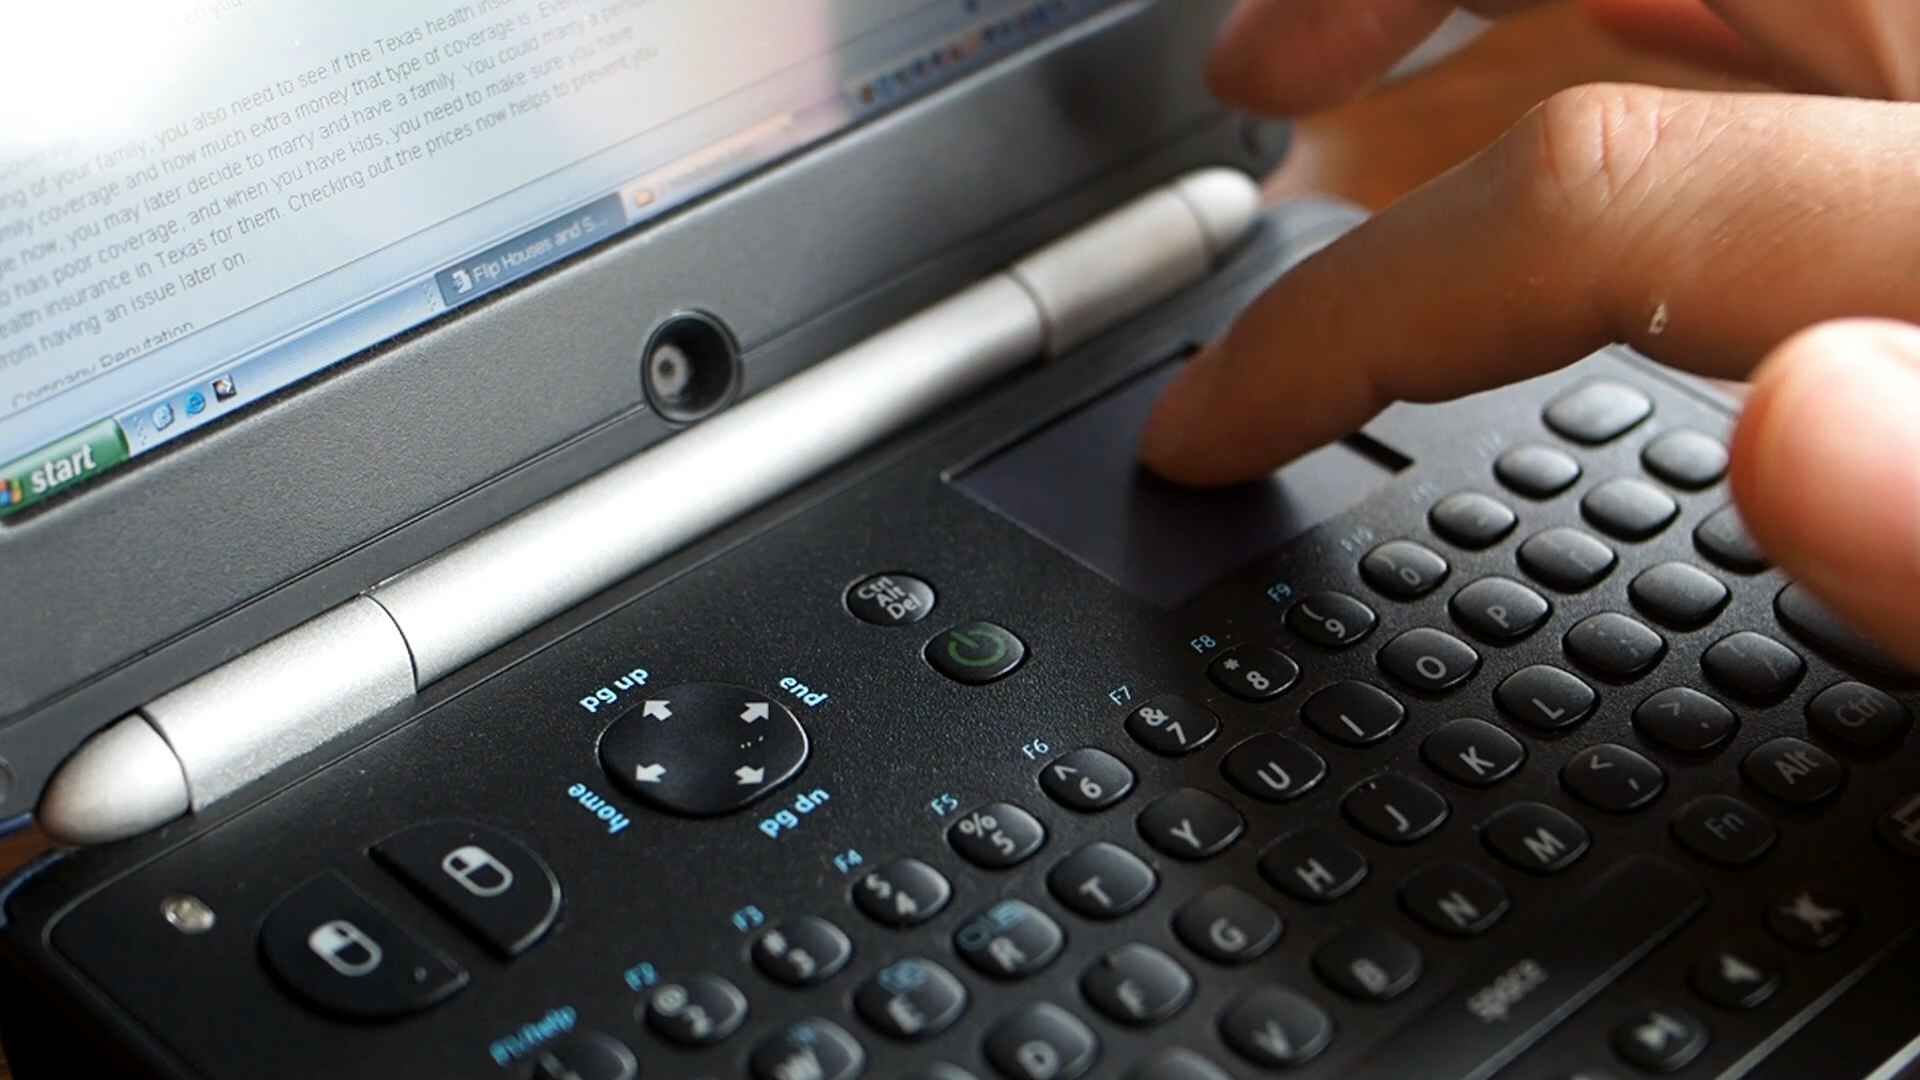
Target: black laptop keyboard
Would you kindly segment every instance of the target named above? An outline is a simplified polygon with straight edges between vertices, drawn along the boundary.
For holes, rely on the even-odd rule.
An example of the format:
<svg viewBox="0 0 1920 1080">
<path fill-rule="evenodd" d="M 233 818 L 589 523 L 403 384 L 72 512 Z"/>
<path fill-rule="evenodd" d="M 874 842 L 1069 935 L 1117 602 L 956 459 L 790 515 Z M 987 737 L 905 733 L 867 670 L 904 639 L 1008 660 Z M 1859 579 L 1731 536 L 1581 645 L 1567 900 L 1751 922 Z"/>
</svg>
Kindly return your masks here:
<svg viewBox="0 0 1920 1080">
<path fill-rule="evenodd" d="M 1287 595 L 1256 632 L 1183 642 L 1185 675 L 1116 696 L 1104 736 L 1084 725 L 1067 745 L 1028 741 L 1020 775 L 993 767 L 994 789 L 938 799 L 888 830 L 892 849 L 837 852 L 832 873 L 783 863 L 808 813 L 863 778 L 818 771 L 723 836 L 759 845 L 772 917 L 746 907 L 732 917 L 741 937 L 695 968 L 627 970 L 627 1023 L 565 1016 L 491 1044 L 495 1064 L 540 1080 L 625 1080 L 632 1075 L 767 1080 L 1074 1080 L 1213 1080 L 1322 1065 L 1369 1076 L 1488 1076 L 1534 1049 L 1583 1008 L 1575 1068 L 1538 1075 L 1596 1077 L 1678 1073 L 1754 1038 L 1736 1019 L 1826 984 L 1866 920 L 1847 868 L 1780 854 L 1793 828 L 1830 827 L 1835 846 L 1920 858 L 1920 797 L 1883 783 L 1868 815 L 1826 813 L 1906 742 L 1912 716 L 1886 688 L 1905 685 L 1898 665 L 1835 622 L 1810 594 L 1773 576 L 1734 511 L 1706 502 L 1728 468 L 1723 443 L 1691 429 L 1668 430 L 1644 443 L 1640 475 L 1584 475 L 1653 409 L 1641 391 L 1613 379 L 1585 383 L 1546 406 L 1546 438 L 1493 453 L 1484 483 L 1428 493 L 1394 536 L 1349 531 L 1348 567 L 1314 571 L 1322 586 Z M 363 1019 L 418 1014 L 503 972 L 468 973 L 330 870 L 278 900 L 261 931 L 262 955 L 282 986 L 323 1012 Z M 714 784 L 675 780 L 689 760 L 653 735 L 653 688 L 588 723 L 609 776 L 580 772 L 556 828 L 609 836 L 731 810 L 801 766 L 808 739 L 787 709 L 759 705 L 763 737 L 787 740 L 782 774 L 736 769 Z M 442 822 L 390 835 L 372 857 L 499 958 L 536 951 L 561 909 L 560 885 L 533 848 L 487 825 Z M 923 651 L 968 696 L 1049 645 L 978 620 L 936 635 Z M 855 584 L 847 611 L 898 634 L 936 602 L 924 584 L 897 573 Z M 360 979 L 380 957 L 350 935 L 318 944 L 309 930 L 331 911 L 409 962 Z M 1712 909 L 1717 927 L 1693 932 L 1624 997 L 1608 989 Z M 700 683 L 672 707 L 741 713 L 737 689 Z M 718 871 L 634 866 L 711 896 Z M 57 944 L 102 962 L 94 933 L 68 919 Z M 505 880 L 538 886 L 519 908 L 485 907 Z M 672 887 L 642 893 L 660 931 Z M 1583 593 L 1605 583 L 1625 602 L 1601 611 Z M 130 917 L 93 904 L 102 928 Z M 701 754 L 732 752 L 724 731 Z M 1875 949 L 1901 927 L 1872 926 Z M 966 762 L 929 763 L 951 778 Z"/>
<path fill-rule="evenodd" d="M 1455 813 L 1450 790 L 1498 788 L 1529 754 L 1526 738 L 1563 736 L 1592 716 L 1600 686 L 1640 695 L 1631 741 L 1594 744 L 1567 759 L 1560 782 L 1588 815 L 1662 814 L 1679 844 L 1709 863 L 1743 867 L 1765 856 L 1776 835 L 1770 812 L 1817 807 L 1844 786 L 1848 766 L 1813 742 L 1782 736 L 1745 753 L 1725 793 L 1671 805 L 1659 753 L 1707 763 L 1733 738 L 1735 712 L 1702 689 L 1640 683 L 1667 650 L 1666 632 L 1712 627 L 1731 593 L 1721 578 L 1767 567 L 1732 508 L 1708 517 L 1695 532 L 1697 561 L 1631 565 L 1613 540 L 1646 541 L 1676 522 L 1677 502 L 1650 481 L 1624 477 L 1590 489 L 1579 506 L 1592 531 L 1563 527 L 1517 536 L 1511 499 L 1550 499 L 1572 487 L 1582 468 L 1564 449 L 1535 445 L 1508 452 L 1495 469 L 1507 492 L 1462 491 L 1437 500 L 1427 518 L 1435 538 L 1474 552 L 1509 543 L 1525 577 L 1459 579 L 1436 543 L 1413 537 L 1380 542 L 1358 562 L 1372 598 L 1327 591 L 1294 602 L 1284 621 L 1300 640 L 1288 648 L 1236 645 L 1196 668 L 1195 677 L 1245 702 L 1267 702 L 1287 692 L 1318 651 L 1378 646 L 1379 685 L 1351 680 L 1323 688 L 1299 705 L 1301 724 L 1225 742 L 1221 717 L 1173 687 L 1126 716 L 1124 740 L 1065 751 L 1036 772 L 1045 803 L 1024 792 L 959 813 L 945 836 L 973 873 L 990 874 L 1033 859 L 1050 860 L 1044 897 L 1009 899 L 936 923 L 954 889 L 938 869 L 908 858 L 871 870 L 854 885 L 848 910 L 806 917 L 810 935 L 839 941 L 832 919 L 869 918 L 900 932 L 899 948 L 940 954 L 938 935 L 976 972 L 1009 985 L 1061 964 L 1077 969 L 1081 994 L 990 1018 L 984 1056 L 1007 1080 L 1071 1080 L 1094 1068 L 1104 1025 L 1147 1029 L 1181 1014 L 1204 979 L 1248 984 L 1215 1019 L 1233 1063 L 1172 1047 L 1124 1074 L 1132 1080 L 1217 1080 L 1234 1068 L 1285 1069 L 1310 1063 L 1341 1039 L 1340 1011 L 1394 1002 L 1430 975 L 1420 935 L 1481 939 L 1513 910 L 1509 894 L 1484 864 L 1425 856 L 1420 845 Z M 1613 865 L 1567 918 L 1578 934 L 1488 943 L 1481 970 L 1368 1058 L 1381 1075 L 1464 1075 L 1518 1055 L 1547 1019 L 1583 1003 L 1707 904 L 1707 892 L 1672 862 L 1643 856 Z M 1619 1065 L 1657 1075 L 1684 1069 L 1710 1045 L 1712 1011 L 1760 1007 L 1781 983 L 1785 950 L 1827 950 L 1845 939 L 1854 917 L 1845 903 L 1812 884 L 1763 904 L 1764 933 L 1701 956 L 1689 985 L 1672 987 L 1668 1003 L 1620 1016 L 1610 1044 Z M 852 996 L 854 1016 L 810 1021 L 777 1034 L 753 1054 L 757 1080 L 845 1080 L 860 1072 L 850 1046 L 862 1038 L 935 1038 L 990 1001 L 974 1001 L 938 961 L 916 956 L 869 974 Z M 1347 775 L 1341 754 L 1396 737 L 1408 710 L 1384 685 L 1440 700 L 1479 673 L 1482 645 L 1521 642 L 1548 622 L 1553 593 L 1582 591 L 1615 574 L 1633 574 L 1633 610 L 1595 614 L 1564 634 L 1565 665 L 1535 665 L 1508 676 L 1495 693 L 1502 716 L 1451 720 L 1421 741 L 1424 770 Z M 1172 951 L 1144 940 L 1087 954 L 1069 947 L 1076 920 L 1125 923 L 1163 885 L 1152 857 L 1203 863 L 1238 845 L 1257 845 L 1268 896 L 1224 884 L 1178 900 Z M 1520 796 L 1473 825 L 1487 861 L 1542 876 L 1578 875 L 1594 845 L 1580 816 Z M 1315 982 L 1266 983 L 1244 967 L 1289 944 L 1280 901 L 1332 906 L 1370 877 L 1392 883 L 1402 917 L 1353 926 L 1319 943 L 1309 959 Z M 1728 625 L 1702 660 L 1704 686 L 1739 704 L 1772 705 L 1793 692 L 1807 668 L 1796 647 L 1771 634 Z M 1909 722 L 1906 710 L 1878 688 L 1842 681 L 1817 696 L 1807 714 L 1809 732 L 1867 753 L 1898 744 Z M 1602 445 L 1632 429 L 1652 408 L 1646 397 L 1618 383 L 1596 383 L 1554 405 L 1547 423 L 1574 444 Z M 1728 456 L 1718 439 L 1683 430 L 1649 444 L 1642 459 L 1653 478 L 1683 489 L 1719 482 Z M 1283 804 L 1331 782 L 1349 784 L 1339 819 L 1271 835 L 1251 830 L 1237 803 Z M 1221 769 L 1208 785 L 1142 790 L 1129 756 L 1185 757 L 1218 749 Z M 1136 840 L 1059 849 L 1048 837 L 1047 815 L 1130 815 Z M 1451 625 L 1397 627 L 1378 608 L 1450 588 Z M 1920 816 L 1884 824 L 1897 844 L 1920 844 Z M 972 1074 L 945 1062 L 922 1069 L 914 1080 L 960 1080 Z M 1831 632 L 1810 616 L 1795 627 L 1829 649 Z M 1354 843 L 1359 836 L 1390 845 L 1391 857 L 1368 859 Z"/>
</svg>

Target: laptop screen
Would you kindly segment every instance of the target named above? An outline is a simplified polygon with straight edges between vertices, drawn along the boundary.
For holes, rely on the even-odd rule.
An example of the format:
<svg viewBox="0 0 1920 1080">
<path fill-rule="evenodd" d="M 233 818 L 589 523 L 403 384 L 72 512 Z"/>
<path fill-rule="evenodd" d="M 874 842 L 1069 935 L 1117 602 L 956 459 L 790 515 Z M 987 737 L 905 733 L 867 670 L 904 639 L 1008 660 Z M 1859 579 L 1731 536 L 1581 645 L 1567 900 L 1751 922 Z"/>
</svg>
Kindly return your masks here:
<svg viewBox="0 0 1920 1080">
<path fill-rule="evenodd" d="M 412 0 L 327 4 L 280 0 L 147 0 L 142 2 L 27 4 L 7 17 L 16 52 L 0 70 L 0 517 L 27 508 L 283 389 L 355 353 L 500 288 L 1083 19 L 1117 0 Z"/>
</svg>

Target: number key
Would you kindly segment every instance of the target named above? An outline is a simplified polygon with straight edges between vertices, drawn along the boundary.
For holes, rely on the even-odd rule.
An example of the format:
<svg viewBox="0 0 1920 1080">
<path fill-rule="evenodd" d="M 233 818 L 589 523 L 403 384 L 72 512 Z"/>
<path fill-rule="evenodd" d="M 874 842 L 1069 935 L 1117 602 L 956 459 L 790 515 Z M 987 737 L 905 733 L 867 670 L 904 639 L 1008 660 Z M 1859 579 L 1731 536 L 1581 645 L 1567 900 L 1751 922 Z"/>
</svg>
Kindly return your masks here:
<svg viewBox="0 0 1920 1080">
<path fill-rule="evenodd" d="M 1247 701 L 1262 702 L 1277 696 L 1290 687 L 1299 675 L 1299 668 L 1293 660 L 1277 650 L 1262 646 L 1241 645 L 1228 650 L 1220 655 L 1209 668 L 1209 676 L 1215 684 L 1230 694 Z"/>
<path fill-rule="evenodd" d="M 1303 598 L 1289 610 L 1286 617 L 1287 624 L 1296 634 L 1323 648 L 1337 649 L 1356 644 L 1368 635 L 1377 623 L 1377 616 L 1367 605 L 1345 593 L 1329 591 Z"/>
<path fill-rule="evenodd" d="M 888 927 L 901 928 L 919 925 L 931 918 L 946 906 L 952 895 L 951 886 L 945 877 L 932 867 L 916 859 L 903 858 L 863 877 L 854 889 L 855 904 L 869 917 Z"/>
<path fill-rule="evenodd" d="M 1361 564 L 1361 571 L 1368 584 L 1383 594 L 1398 600 L 1412 600 L 1429 593 L 1443 582 L 1450 570 L 1446 561 L 1432 550 L 1412 541 L 1396 540 L 1379 545 L 1365 556 Z"/>
<path fill-rule="evenodd" d="M 753 961 L 762 973 L 775 980 L 791 987 L 804 988 L 822 984 L 843 969 L 852 956 L 852 943 L 846 933 L 828 920 L 802 915 L 762 934 L 752 948 Z"/>
<path fill-rule="evenodd" d="M 1184 697 L 1169 695 L 1149 701 L 1129 715 L 1125 726 L 1132 737 L 1148 750 L 1164 756 L 1177 757 L 1191 753 L 1207 743 L 1217 734 L 1220 726 L 1219 718 L 1210 710 Z"/>
<path fill-rule="evenodd" d="M 1024 861 L 1040 849 L 1046 838 L 1045 827 L 1023 808 L 1009 803 L 999 802 L 982 807 L 963 816 L 948 832 L 949 841 L 956 851 L 982 869 L 1005 869 Z"/>
<path fill-rule="evenodd" d="M 1069 809 L 1082 812 L 1092 812 L 1107 809 L 1124 799 L 1134 787 L 1134 773 L 1122 760 L 1100 749 L 1088 747 L 1069 752 L 1047 766 L 1040 775 L 1041 786 L 1052 799 Z"/>
</svg>

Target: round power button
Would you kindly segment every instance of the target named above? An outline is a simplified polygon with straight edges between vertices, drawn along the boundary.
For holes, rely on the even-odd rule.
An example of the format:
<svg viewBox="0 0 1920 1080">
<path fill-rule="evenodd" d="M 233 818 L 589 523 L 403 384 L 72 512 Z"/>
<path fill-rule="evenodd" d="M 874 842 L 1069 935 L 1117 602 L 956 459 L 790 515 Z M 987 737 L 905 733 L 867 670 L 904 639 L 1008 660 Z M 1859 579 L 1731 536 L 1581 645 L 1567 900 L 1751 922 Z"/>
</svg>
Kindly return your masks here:
<svg viewBox="0 0 1920 1080">
<path fill-rule="evenodd" d="M 954 681 L 968 685 L 984 685 L 1004 677 L 1020 665 L 1027 655 L 1024 643 L 1008 629 L 992 622 L 976 621 L 949 628 L 927 642 L 924 654 L 931 666 Z"/>
<path fill-rule="evenodd" d="M 845 596 L 846 607 L 856 617 L 871 624 L 883 627 L 903 626 L 918 622 L 929 614 L 935 603 L 935 592 L 925 580 L 904 573 L 885 573 L 872 576 L 852 586 Z"/>
</svg>

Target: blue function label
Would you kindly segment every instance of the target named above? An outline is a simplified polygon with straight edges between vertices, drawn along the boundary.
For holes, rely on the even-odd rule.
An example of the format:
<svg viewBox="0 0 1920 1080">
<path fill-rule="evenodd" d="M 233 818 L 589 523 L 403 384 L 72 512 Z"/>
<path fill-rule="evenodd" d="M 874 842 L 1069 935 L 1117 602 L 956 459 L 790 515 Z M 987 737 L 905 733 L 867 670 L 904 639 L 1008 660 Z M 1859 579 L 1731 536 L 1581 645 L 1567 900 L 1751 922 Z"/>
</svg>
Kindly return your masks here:
<svg viewBox="0 0 1920 1080">
<path fill-rule="evenodd" d="M 818 689 L 792 676 L 786 676 L 779 681 L 780 688 L 809 708 L 816 708 L 827 702 L 830 696 L 826 691 Z"/>
<path fill-rule="evenodd" d="M 540 1047 L 572 1031 L 577 1023 L 578 1013 L 572 1006 L 553 1009 L 540 1018 L 521 1025 L 518 1029 L 495 1040 L 488 1046 L 488 1054 L 495 1064 L 504 1068 L 530 1055 Z"/>
<path fill-rule="evenodd" d="M 630 825 L 630 819 L 608 800 L 584 784 L 575 782 L 566 791 L 570 799 L 605 825 L 608 835 L 618 834 Z"/>
<path fill-rule="evenodd" d="M 596 687 L 578 699 L 578 706 L 588 713 L 596 715 L 615 706 L 627 695 L 645 686 L 649 679 L 649 672 L 644 667 L 634 667 L 614 677 L 604 684 Z"/>
<path fill-rule="evenodd" d="M 798 793 L 787 806 L 760 820 L 757 827 L 767 837 L 777 839 L 798 828 L 805 817 L 814 813 L 831 800 L 830 792 L 822 787 Z"/>
</svg>

